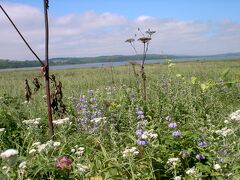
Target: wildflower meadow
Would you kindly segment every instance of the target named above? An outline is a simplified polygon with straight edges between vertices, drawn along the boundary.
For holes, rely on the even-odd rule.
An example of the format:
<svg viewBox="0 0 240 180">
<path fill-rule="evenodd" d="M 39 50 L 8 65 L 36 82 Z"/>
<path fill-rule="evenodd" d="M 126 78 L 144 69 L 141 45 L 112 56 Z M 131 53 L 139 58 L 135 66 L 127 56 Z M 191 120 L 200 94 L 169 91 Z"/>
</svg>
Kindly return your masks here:
<svg viewBox="0 0 240 180">
<path fill-rule="evenodd" d="M 85 179 L 98 180 L 111 179 L 116 180 L 121 179 L 172 179 L 176 180 L 215 179 L 231 179 L 236 180 L 240 178 L 240 87 L 240 66 L 239 61 L 202 61 L 175 63 L 168 61 L 163 64 L 157 64 L 145 65 L 146 80 L 144 82 L 146 86 L 146 93 L 143 98 L 143 89 L 141 77 L 133 73 L 131 64 L 118 67 L 110 67 L 88 68 L 49 71 L 56 76 L 56 83 L 51 83 L 52 94 L 57 91 L 54 86 L 60 81 L 62 85 L 61 93 L 55 93 L 56 103 L 59 98 L 62 102 L 56 105 L 53 116 L 54 138 L 48 139 L 48 120 L 44 83 L 44 79 L 38 71 L 24 71 L 0 72 L 0 179 Z M 28 79 L 30 98 L 26 101 L 24 85 L 25 79 Z M 38 90 L 32 91 L 36 85 L 31 82 L 38 78 Z M 138 73 L 141 69 L 141 65 L 135 65 Z M 66 109 L 61 112 L 61 107 Z"/>
</svg>

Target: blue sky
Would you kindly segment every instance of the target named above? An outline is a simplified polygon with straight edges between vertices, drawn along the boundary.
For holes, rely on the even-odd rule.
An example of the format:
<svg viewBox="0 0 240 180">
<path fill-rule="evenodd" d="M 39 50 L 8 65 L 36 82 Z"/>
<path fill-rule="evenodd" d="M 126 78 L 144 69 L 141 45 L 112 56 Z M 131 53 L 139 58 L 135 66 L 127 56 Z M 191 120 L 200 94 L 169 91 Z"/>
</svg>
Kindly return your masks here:
<svg viewBox="0 0 240 180">
<path fill-rule="evenodd" d="M 50 13 L 58 16 L 67 14 L 72 13 L 80 13 L 91 10 L 101 13 L 106 12 L 111 12 L 123 15 L 129 18 L 135 18 L 143 14 L 148 16 L 152 16 L 160 18 L 170 18 L 182 20 L 206 20 L 204 21 L 213 20 L 225 20 L 240 21 L 240 14 L 239 10 L 240 4 L 240 0 L 50 0 L 50 4 L 51 8 Z M 8 0 L 8 2 L 26 3 L 38 7 L 42 7 L 42 0 Z"/>
<path fill-rule="evenodd" d="M 50 57 L 79 57 L 109 55 L 124 54 L 128 55 L 134 53 L 125 40 L 133 37 L 136 33 L 140 38 L 141 34 L 136 29 L 141 28 L 143 32 L 149 28 L 156 31 L 151 42 L 149 53 L 162 54 L 174 54 L 205 55 L 226 53 L 233 52 L 240 52 L 240 0 L 50 0 L 49 18 L 50 22 Z M 44 57 L 44 43 L 43 0 L 0 0 L 0 4 L 4 7 L 32 46 L 40 57 Z M 20 60 L 31 59 L 35 59 L 18 36 L 2 13 L 0 13 L 0 25 L 1 29 L 0 38 L 0 58 Z M 141 52 L 141 44 L 136 42 L 136 48 Z"/>
</svg>

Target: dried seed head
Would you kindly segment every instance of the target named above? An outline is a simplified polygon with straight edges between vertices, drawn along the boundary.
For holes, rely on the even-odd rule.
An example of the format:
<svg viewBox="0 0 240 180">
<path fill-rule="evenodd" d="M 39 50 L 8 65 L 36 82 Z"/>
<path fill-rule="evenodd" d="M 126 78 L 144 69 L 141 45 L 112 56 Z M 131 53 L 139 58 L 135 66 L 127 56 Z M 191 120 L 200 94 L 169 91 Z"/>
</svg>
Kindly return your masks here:
<svg viewBox="0 0 240 180">
<path fill-rule="evenodd" d="M 149 37 L 141 37 L 143 38 L 139 38 L 138 41 L 140 41 L 145 44 L 146 43 L 147 43 L 152 39 Z"/>
<path fill-rule="evenodd" d="M 156 31 L 151 31 L 149 28 L 148 31 L 144 32 L 147 34 L 151 37 L 155 32 L 156 34 Z"/>
<path fill-rule="evenodd" d="M 143 38 L 145 36 L 143 32 L 142 32 L 140 28 L 138 28 L 138 31 L 142 34 Z"/>
<path fill-rule="evenodd" d="M 28 103 L 31 98 L 32 94 L 32 93 L 31 89 L 28 83 L 28 81 L 26 78 L 25 83 L 25 94 L 26 100 Z"/>
<path fill-rule="evenodd" d="M 128 39 L 124 42 L 131 43 L 135 41 L 136 40 L 132 38 Z"/>
<path fill-rule="evenodd" d="M 39 78 L 34 78 L 33 81 L 34 87 L 35 85 L 34 92 L 36 92 L 40 89 L 41 85 L 38 79 Z"/>
</svg>

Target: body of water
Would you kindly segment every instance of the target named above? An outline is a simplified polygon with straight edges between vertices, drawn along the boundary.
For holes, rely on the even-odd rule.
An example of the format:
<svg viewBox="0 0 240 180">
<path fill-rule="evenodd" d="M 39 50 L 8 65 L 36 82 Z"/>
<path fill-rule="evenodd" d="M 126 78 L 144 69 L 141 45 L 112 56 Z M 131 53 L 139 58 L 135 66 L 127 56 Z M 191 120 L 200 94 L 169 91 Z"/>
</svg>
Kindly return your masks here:
<svg viewBox="0 0 240 180">
<path fill-rule="evenodd" d="M 87 67 L 107 67 L 116 66 L 125 65 L 129 63 L 128 61 L 122 62 L 110 62 L 96 63 L 78 64 L 66 65 L 54 66 L 50 66 L 50 70 L 54 70 L 69 69 L 73 69 Z M 188 58 L 184 57 L 186 58 L 181 58 L 171 59 L 173 63 L 174 62 L 183 62 L 187 61 L 208 60 L 230 60 L 230 58 L 228 57 L 218 57 L 220 58 L 212 57 L 200 57 Z M 40 69 L 40 67 L 28 67 L 26 68 L 18 68 L 4 69 L 0 69 L 0 72 L 6 71 L 31 70 Z M 166 59 L 161 59 L 157 60 L 146 60 L 145 62 L 146 64 L 155 63 L 162 63 L 166 62 Z M 239 59 L 239 57 L 233 58 L 235 57 L 231 57 L 231 60 L 238 59 Z M 132 61 L 140 64 L 141 64 L 141 61 Z"/>
</svg>

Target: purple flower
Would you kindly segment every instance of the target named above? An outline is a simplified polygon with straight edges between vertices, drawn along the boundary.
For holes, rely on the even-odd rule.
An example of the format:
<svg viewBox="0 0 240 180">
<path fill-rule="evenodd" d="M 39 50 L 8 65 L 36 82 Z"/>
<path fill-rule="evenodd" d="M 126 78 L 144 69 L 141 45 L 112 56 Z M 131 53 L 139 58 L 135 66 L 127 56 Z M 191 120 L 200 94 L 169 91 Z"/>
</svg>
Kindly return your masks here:
<svg viewBox="0 0 240 180">
<path fill-rule="evenodd" d="M 90 112 L 86 109 L 82 109 L 82 113 L 85 115 L 89 113 Z"/>
<path fill-rule="evenodd" d="M 147 141 L 142 139 L 138 139 L 137 142 L 138 145 L 142 145 L 143 146 L 148 144 L 148 142 Z"/>
<path fill-rule="evenodd" d="M 197 154 L 196 157 L 198 160 L 204 160 L 205 159 L 204 155 L 200 154 Z"/>
<path fill-rule="evenodd" d="M 97 100 L 94 98 L 90 98 L 90 102 L 92 103 Z"/>
<path fill-rule="evenodd" d="M 141 136 L 143 133 L 143 129 L 138 129 L 136 132 L 137 137 L 138 136 Z"/>
<path fill-rule="evenodd" d="M 72 160 L 68 158 L 65 156 L 58 158 L 58 161 L 62 163 L 65 163 L 69 165 L 72 163 Z"/>
<path fill-rule="evenodd" d="M 202 142 L 198 142 L 198 146 L 202 147 L 206 147 L 207 146 L 207 142 L 203 141 Z"/>
<path fill-rule="evenodd" d="M 91 117 L 93 118 L 97 117 L 97 112 L 93 112 Z"/>
<path fill-rule="evenodd" d="M 136 114 L 138 115 L 137 118 L 138 119 L 144 119 L 144 112 L 140 110 L 137 108 L 136 109 Z"/>
<path fill-rule="evenodd" d="M 92 110 L 93 109 L 97 108 L 97 105 L 91 105 Z"/>
<path fill-rule="evenodd" d="M 82 102 L 86 103 L 87 101 L 85 97 L 86 96 L 81 96 L 80 98 L 80 102 Z"/>
<path fill-rule="evenodd" d="M 86 123 L 90 122 L 90 119 L 89 118 L 85 118 L 83 119 L 84 123 Z"/>
<path fill-rule="evenodd" d="M 89 126 L 86 128 L 91 131 L 95 131 L 97 128 L 93 125 Z"/>
<path fill-rule="evenodd" d="M 82 109 L 87 108 L 87 105 L 85 104 L 81 104 L 80 107 Z"/>
<path fill-rule="evenodd" d="M 144 119 L 144 115 L 138 115 L 137 119 Z"/>
<path fill-rule="evenodd" d="M 180 137 L 181 135 L 181 133 L 178 129 L 176 132 L 175 130 L 172 134 L 172 136 L 176 137 Z"/>
<path fill-rule="evenodd" d="M 145 113 L 143 111 L 139 110 L 138 110 L 135 112 L 139 115 L 143 115 Z"/>
<path fill-rule="evenodd" d="M 190 156 L 190 152 L 186 151 L 182 151 L 178 154 L 183 157 L 183 158 L 188 157 Z"/>
<path fill-rule="evenodd" d="M 167 116 L 166 115 L 165 120 L 170 121 L 173 119 L 171 116 Z"/>
<path fill-rule="evenodd" d="M 57 165 L 56 163 L 56 167 L 64 170 L 65 169 L 69 169 L 71 164 L 72 164 L 73 161 L 65 156 L 61 156 L 63 157 L 59 157 L 56 161 Z"/>
<path fill-rule="evenodd" d="M 167 126 L 170 128 L 176 128 L 177 126 L 177 124 L 175 123 L 171 123 Z"/>
</svg>

